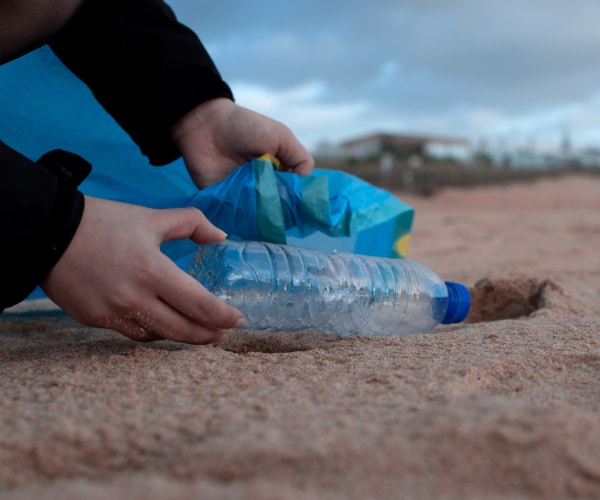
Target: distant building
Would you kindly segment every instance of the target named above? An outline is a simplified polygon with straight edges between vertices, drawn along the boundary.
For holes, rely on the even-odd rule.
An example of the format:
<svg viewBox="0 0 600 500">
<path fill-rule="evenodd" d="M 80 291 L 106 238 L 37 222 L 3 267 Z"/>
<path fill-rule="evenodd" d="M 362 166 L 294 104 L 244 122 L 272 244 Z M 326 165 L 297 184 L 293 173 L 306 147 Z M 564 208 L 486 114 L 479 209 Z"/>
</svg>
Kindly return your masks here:
<svg viewBox="0 0 600 500">
<path fill-rule="evenodd" d="M 362 159 L 380 156 L 385 153 L 404 155 L 416 155 L 438 159 L 444 159 L 462 162 L 470 162 L 472 155 L 472 149 L 469 141 L 463 139 L 443 137 L 376 133 L 340 143 L 338 150 L 340 156 L 348 158 Z"/>
</svg>

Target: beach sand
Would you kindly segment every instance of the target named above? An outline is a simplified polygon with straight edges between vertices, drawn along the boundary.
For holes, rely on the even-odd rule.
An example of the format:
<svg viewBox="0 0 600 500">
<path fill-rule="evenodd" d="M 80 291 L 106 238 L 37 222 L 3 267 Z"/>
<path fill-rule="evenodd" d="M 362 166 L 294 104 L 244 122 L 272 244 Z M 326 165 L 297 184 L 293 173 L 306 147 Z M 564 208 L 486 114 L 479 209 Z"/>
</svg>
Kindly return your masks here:
<svg viewBox="0 0 600 500">
<path fill-rule="evenodd" d="M 473 293 L 473 310 L 465 324 L 438 327 L 429 333 L 402 337 L 332 337 L 312 332 L 285 334 L 233 332 L 225 344 L 192 346 L 164 341 L 140 345 L 110 331 L 87 328 L 54 310 L 0 315 L 0 496 L 4 499 L 31 498 L 223 499 L 554 498 L 598 498 L 600 490 L 600 179 L 573 176 L 524 184 L 463 190 L 445 189 L 429 199 L 402 195 L 402 199 L 417 209 L 408 257 L 431 268 L 445 279 L 466 283 Z"/>
</svg>

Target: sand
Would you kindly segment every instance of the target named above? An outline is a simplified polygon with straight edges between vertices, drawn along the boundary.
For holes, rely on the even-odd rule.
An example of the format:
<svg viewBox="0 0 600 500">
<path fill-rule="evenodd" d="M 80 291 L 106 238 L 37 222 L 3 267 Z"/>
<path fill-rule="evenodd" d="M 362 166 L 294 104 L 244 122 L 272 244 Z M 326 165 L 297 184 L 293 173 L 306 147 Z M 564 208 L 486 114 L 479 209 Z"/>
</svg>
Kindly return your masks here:
<svg viewBox="0 0 600 500">
<path fill-rule="evenodd" d="M 225 344 L 195 347 L 164 341 L 140 345 L 112 332 L 84 327 L 56 310 L 17 312 L 0 316 L 0 496 L 4 498 L 250 499 L 527 498 L 598 498 L 600 491 L 600 180 L 581 176 L 518 185 L 442 191 L 431 198 L 401 197 L 417 209 L 409 258 L 430 267 L 445 279 L 464 282 L 473 290 L 473 310 L 465 324 L 438 327 L 429 333 L 402 337 L 332 337 L 312 332 L 292 334 L 233 333 Z"/>
</svg>

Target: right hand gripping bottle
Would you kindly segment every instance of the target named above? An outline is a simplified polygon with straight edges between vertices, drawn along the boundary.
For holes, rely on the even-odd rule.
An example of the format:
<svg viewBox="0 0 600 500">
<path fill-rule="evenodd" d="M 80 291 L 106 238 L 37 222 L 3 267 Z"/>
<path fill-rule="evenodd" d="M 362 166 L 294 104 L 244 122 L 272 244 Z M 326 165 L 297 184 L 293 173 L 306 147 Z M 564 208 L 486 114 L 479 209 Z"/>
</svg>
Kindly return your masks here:
<svg viewBox="0 0 600 500">
<path fill-rule="evenodd" d="M 429 331 L 438 324 L 458 323 L 466 319 L 470 306 L 470 297 L 467 288 L 462 284 L 443 281 L 429 269 L 417 263 L 404 259 L 383 258 L 338 252 L 328 253 L 298 247 L 251 241 L 226 240 L 200 246 L 190 265 L 190 272 L 205 288 L 241 311 L 245 318 L 245 329 L 260 330 L 296 331 L 310 329 L 337 335 L 396 336 Z"/>
</svg>

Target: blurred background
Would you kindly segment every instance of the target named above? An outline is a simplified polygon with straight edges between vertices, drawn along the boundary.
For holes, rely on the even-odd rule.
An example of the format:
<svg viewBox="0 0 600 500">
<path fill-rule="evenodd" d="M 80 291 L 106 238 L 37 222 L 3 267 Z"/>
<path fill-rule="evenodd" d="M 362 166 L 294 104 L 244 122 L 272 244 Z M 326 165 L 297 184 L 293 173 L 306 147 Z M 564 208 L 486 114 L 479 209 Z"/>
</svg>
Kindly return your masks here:
<svg viewBox="0 0 600 500">
<path fill-rule="evenodd" d="M 372 0 L 368 2 L 333 0 L 307 0 L 300 2 L 225 0 L 210 3 L 193 0 L 168 0 L 179 19 L 194 30 L 206 46 L 226 81 L 230 84 L 238 103 L 286 123 L 315 156 L 319 167 L 347 169 L 379 185 L 428 193 L 440 185 L 479 183 L 572 170 L 600 173 L 600 34 L 600 3 L 595 0 L 504 0 Z"/>
</svg>

